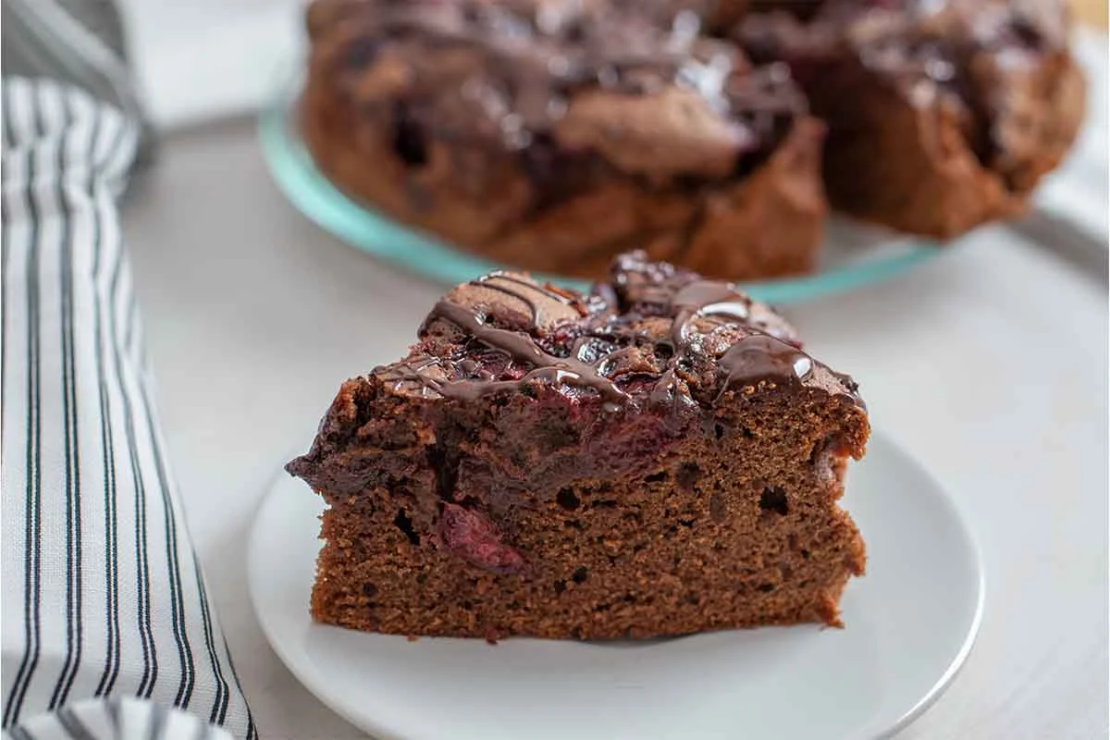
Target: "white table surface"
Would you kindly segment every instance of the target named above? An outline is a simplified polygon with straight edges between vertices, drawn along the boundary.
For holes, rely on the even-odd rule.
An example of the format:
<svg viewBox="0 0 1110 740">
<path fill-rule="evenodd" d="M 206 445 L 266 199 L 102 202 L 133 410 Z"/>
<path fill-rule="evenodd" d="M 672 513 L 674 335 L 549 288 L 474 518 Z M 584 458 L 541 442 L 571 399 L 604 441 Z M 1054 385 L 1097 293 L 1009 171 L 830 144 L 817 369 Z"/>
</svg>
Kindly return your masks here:
<svg viewBox="0 0 1110 740">
<path fill-rule="evenodd" d="M 1107 289 L 1105 271 L 1086 269 L 1001 227 L 982 230 L 906 278 L 789 310 L 815 355 L 858 377 L 876 425 L 902 443 L 957 494 L 980 539 L 987 571 L 987 615 L 969 664 L 938 703 L 900 738 L 1093 738 L 1107 735 L 1108 660 Z M 125 221 L 156 376 L 162 417 L 191 530 L 263 738 L 353 738 L 362 736 L 304 691 L 269 649 L 249 604 L 245 574 L 245 537 L 260 496 L 292 447 L 307 440 L 341 380 L 399 356 L 441 288 L 381 265 L 327 236 L 287 205 L 267 176 L 249 123 L 241 121 L 175 134 L 166 141 L 159 162 L 126 206 Z"/>
</svg>

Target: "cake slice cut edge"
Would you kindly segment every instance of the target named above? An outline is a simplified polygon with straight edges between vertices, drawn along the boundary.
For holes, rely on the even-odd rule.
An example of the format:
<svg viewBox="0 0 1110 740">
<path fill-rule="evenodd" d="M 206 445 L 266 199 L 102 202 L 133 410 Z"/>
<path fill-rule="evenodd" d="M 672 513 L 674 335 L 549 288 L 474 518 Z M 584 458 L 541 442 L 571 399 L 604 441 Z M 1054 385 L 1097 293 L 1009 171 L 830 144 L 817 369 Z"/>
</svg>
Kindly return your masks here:
<svg viewBox="0 0 1110 740">
<path fill-rule="evenodd" d="M 849 515 L 837 506 L 849 458 L 862 458 L 870 426 L 855 383 L 805 354 L 787 321 L 727 283 L 711 281 L 633 252 L 615 259 L 609 280 L 585 295 L 534 282 L 525 275 L 494 273 L 454 289 L 433 308 L 407 358 L 344 383 L 324 418 L 310 452 L 287 465 L 326 501 L 311 613 L 318 622 L 380 633 L 498 638 L 513 636 L 589 639 L 647 638 L 733 628 L 813 622 L 839 626 L 839 598 L 849 578 L 865 571 L 865 546 Z"/>
</svg>

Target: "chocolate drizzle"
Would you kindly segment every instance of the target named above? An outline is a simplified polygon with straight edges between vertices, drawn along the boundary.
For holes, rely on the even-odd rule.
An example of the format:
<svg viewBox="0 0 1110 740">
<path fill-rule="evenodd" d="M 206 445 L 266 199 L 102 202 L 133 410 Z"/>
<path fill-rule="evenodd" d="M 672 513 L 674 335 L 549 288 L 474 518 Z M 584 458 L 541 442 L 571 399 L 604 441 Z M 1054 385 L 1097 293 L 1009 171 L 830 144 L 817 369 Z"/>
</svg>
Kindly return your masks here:
<svg viewBox="0 0 1110 740">
<path fill-rule="evenodd" d="M 694 347 L 689 336 L 691 326 L 696 319 L 709 319 L 719 326 L 750 323 L 752 302 L 749 297 L 737 291 L 733 285 L 716 281 L 696 280 L 679 289 L 670 302 L 674 320 L 671 335 L 671 341 L 674 352 L 663 374 L 653 390 L 651 397 L 654 402 L 688 397 L 678 393 L 676 371 Z M 726 371 L 726 379 L 716 396 L 718 400 L 726 390 L 738 384 L 753 384 L 762 380 L 783 381 L 805 380 L 812 374 L 813 360 L 794 345 L 768 334 L 760 332 L 743 337 L 729 348 L 718 360 L 719 366 Z"/>
<path fill-rule="evenodd" d="M 600 374 L 594 366 L 583 363 L 573 357 L 560 358 L 545 352 L 529 334 L 497 328 L 486 323 L 483 316 L 469 308 L 442 300 L 437 303 L 425 324 L 444 319 L 478 342 L 509 355 L 515 362 L 528 364 L 536 368 L 517 381 L 455 381 L 442 383 L 438 390 L 445 395 L 469 398 L 500 390 L 522 388 L 527 381 L 542 379 L 590 388 L 609 400 L 623 400 L 628 397 L 613 381 Z M 516 292 L 515 297 L 528 300 Z"/>
<path fill-rule="evenodd" d="M 650 398 L 653 403 L 662 403 L 669 399 L 676 403 L 689 399 L 688 394 L 681 393 L 677 373 L 682 362 L 686 360 L 691 348 L 689 332 L 692 323 L 696 318 L 706 317 L 743 322 L 749 320 L 751 300 L 736 292 L 732 286 L 722 282 L 694 280 L 675 292 L 670 300 L 670 312 L 674 316 L 671 333 L 672 354 L 662 375 L 652 390 Z"/>
<path fill-rule="evenodd" d="M 496 272 L 463 286 L 436 304 L 422 327 L 420 349 L 406 361 L 378 371 L 383 380 L 392 381 L 395 391 L 415 382 L 423 396 L 430 391 L 451 399 L 471 400 L 502 391 L 519 392 L 535 382 L 555 387 L 573 387 L 596 394 L 608 407 L 669 404 L 676 410 L 698 404 L 692 389 L 704 377 L 716 377 L 716 394 L 701 397 L 714 404 L 731 388 L 768 381 L 779 384 L 804 384 L 812 380 L 819 364 L 799 348 L 788 326 L 764 305 L 756 303 L 729 283 L 705 280 L 662 263 L 648 263 L 642 251 L 620 256 L 614 263 L 612 285 L 599 287 L 588 297 L 539 284 L 521 276 Z M 827 387 L 840 385 L 842 393 L 861 405 L 851 379 L 824 369 Z M 521 313 L 515 300 L 527 307 L 528 317 L 524 330 L 503 327 Z"/>
<path fill-rule="evenodd" d="M 717 361 L 726 374 L 726 379 L 720 393 L 736 385 L 750 385 L 766 379 L 775 380 L 784 378 L 804 381 L 813 374 L 813 359 L 797 348 L 770 336 L 761 334 L 752 334 L 742 339 L 727 350 Z"/>
<path fill-rule="evenodd" d="M 564 305 L 571 305 L 572 297 L 557 291 L 550 285 L 545 286 L 512 274 L 501 271 L 496 271 L 470 282 L 470 285 L 491 289 L 517 299 L 528 305 L 531 312 L 532 327 L 536 326 L 539 319 L 539 306 L 534 298 L 528 294 L 538 294 L 549 300 L 553 300 Z M 499 284 L 509 282 L 509 286 Z"/>
<path fill-rule="evenodd" d="M 737 322 L 746 322 L 750 315 L 751 299 L 737 292 L 732 285 L 723 282 L 696 280 L 681 288 L 674 296 L 671 302 L 675 317 L 672 339 L 676 347 L 686 345 L 689 326 L 693 319 L 699 317 L 714 317 Z"/>
</svg>

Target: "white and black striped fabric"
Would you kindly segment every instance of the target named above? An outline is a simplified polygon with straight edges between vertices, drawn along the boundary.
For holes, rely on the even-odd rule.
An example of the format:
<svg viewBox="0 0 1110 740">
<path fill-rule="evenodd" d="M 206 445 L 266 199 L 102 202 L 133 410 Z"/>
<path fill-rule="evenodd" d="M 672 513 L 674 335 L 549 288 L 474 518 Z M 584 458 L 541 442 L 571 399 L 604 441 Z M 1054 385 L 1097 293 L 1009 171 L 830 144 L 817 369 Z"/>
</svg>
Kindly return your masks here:
<svg viewBox="0 0 1110 740">
<path fill-rule="evenodd" d="M 46 737 L 31 722 L 52 721 L 64 731 L 73 711 L 57 712 L 89 698 L 132 697 L 149 701 L 157 717 L 176 706 L 241 738 L 254 738 L 255 731 L 184 523 L 160 432 L 116 206 L 136 149 L 138 129 L 133 122 L 79 90 L 48 81 L 7 78 L 3 80 L 2 253 L 2 531 L 2 723 L 11 738 Z M 75 724 L 72 738 L 124 737 L 98 734 Z M 53 711 L 53 720 L 34 719 Z"/>
<path fill-rule="evenodd" d="M 166 708 L 148 701 L 133 699 L 100 700 L 96 699 L 70 704 L 53 713 L 39 715 L 18 725 L 4 735 L 6 740 L 231 740 L 231 735 L 225 730 L 205 722 L 195 715 L 178 710 Z"/>
</svg>

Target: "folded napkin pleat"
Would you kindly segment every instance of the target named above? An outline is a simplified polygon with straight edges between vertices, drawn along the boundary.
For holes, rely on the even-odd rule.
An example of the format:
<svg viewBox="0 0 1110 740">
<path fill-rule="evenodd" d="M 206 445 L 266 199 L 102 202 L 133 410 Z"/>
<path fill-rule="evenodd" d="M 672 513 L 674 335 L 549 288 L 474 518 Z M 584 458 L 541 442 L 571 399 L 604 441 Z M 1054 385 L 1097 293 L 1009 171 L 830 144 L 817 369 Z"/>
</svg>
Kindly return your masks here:
<svg viewBox="0 0 1110 740">
<path fill-rule="evenodd" d="M 40 715 L 5 732 L 4 740 L 230 740 L 231 735 L 224 730 L 201 720 L 197 716 L 160 706 L 151 702 L 132 699 L 90 700 L 68 705 L 54 713 Z"/>
<path fill-rule="evenodd" d="M 139 697 L 160 706 L 182 708 L 241 737 L 254 737 L 254 729 L 186 527 L 160 429 L 117 209 L 140 134 L 136 123 L 81 91 L 49 81 L 6 78 L 3 83 L 2 412 L 2 657 L 3 727 L 16 733 L 27 718 L 91 697 Z"/>
</svg>

